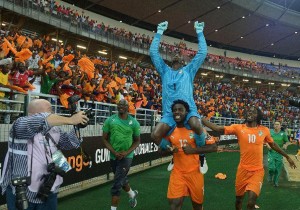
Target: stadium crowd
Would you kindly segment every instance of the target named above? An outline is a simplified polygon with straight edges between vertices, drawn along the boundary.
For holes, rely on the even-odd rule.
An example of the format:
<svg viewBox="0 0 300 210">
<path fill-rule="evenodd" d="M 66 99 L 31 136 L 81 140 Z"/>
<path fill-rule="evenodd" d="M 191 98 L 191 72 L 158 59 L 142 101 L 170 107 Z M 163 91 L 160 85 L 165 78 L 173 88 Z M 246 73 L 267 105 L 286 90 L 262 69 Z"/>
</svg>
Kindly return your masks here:
<svg viewBox="0 0 300 210">
<path fill-rule="evenodd" d="M 86 15 L 84 10 L 80 10 L 75 7 L 68 7 L 60 4 L 59 1 L 51 0 L 32 0 L 31 3 L 38 9 L 45 12 L 48 12 L 52 15 L 76 25 L 84 30 L 93 32 L 105 36 L 109 34 L 114 36 L 116 39 L 126 41 L 141 48 L 149 49 L 153 37 L 145 34 L 135 33 L 122 28 L 113 27 L 100 20 L 96 20 Z M 258 73 L 266 75 L 269 77 L 277 77 L 293 79 L 300 79 L 300 68 L 294 67 L 290 67 L 285 64 L 280 63 L 277 65 L 273 63 L 268 64 L 266 63 L 262 63 L 250 60 L 244 60 L 238 57 L 234 58 L 225 56 L 227 55 L 224 50 L 224 56 L 208 54 L 206 61 L 206 64 L 211 65 L 217 65 L 218 67 L 236 69 Z M 179 53 L 186 59 L 193 57 L 196 53 L 196 51 L 190 48 L 188 48 L 183 40 L 178 43 L 168 43 L 164 41 L 161 42 L 161 51 L 172 54 Z M 23 6 L 27 5 L 21 0 L 18 1 Z"/>
<path fill-rule="evenodd" d="M 39 37 L 26 35 L 20 31 L 1 28 L 1 34 L 2 50 L 0 54 L 1 59 L 13 58 L 12 64 L 1 66 L 0 82 L 3 86 L 26 93 L 27 90 L 48 94 L 59 95 L 61 104 L 67 107 L 67 98 L 75 94 L 79 95 L 85 100 L 90 100 L 108 103 L 116 103 L 123 98 L 129 101 L 130 113 L 135 114 L 135 108 L 146 108 L 161 111 L 161 82 L 157 72 L 153 67 L 149 68 L 143 67 L 133 61 L 115 61 L 96 55 L 86 56 L 70 45 L 65 46 L 57 42 L 52 41 L 50 36 Z M 282 92 L 263 90 L 226 83 L 222 83 L 216 80 L 205 80 L 198 77 L 194 85 L 194 97 L 200 113 L 205 116 L 212 117 L 242 118 L 244 110 L 252 104 L 259 106 L 263 112 L 266 120 L 280 120 L 288 124 L 299 120 L 299 109 L 288 107 L 288 99 L 292 94 L 286 91 Z M 152 37 L 131 32 L 100 23 L 84 15 L 84 11 L 80 12 L 71 8 L 62 6 L 56 1 L 51 0 L 47 1 L 37 0 L 32 2 L 41 8 L 59 16 L 63 15 L 75 23 L 82 25 L 84 29 L 91 30 L 97 33 L 112 33 L 117 37 L 121 37 L 130 41 L 134 44 L 144 48 L 150 48 Z M 208 54 L 205 64 L 216 65 L 221 68 L 240 68 L 264 74 L 268 74 L 270 77 L 278 75 L 290 78 L 300 78 L 300 69 L 289 67 L 285 65 L 264 64 L 230 57 Z M 192 49 L 188 49 L 182 40 L 180 43 L 169 44 L 164 42 L 160 44 L 161 51 L 173 54 L 180 52 L 183 57 L 192 57 L 196 54 Z M 16 94 L 16 100 L 23 100 L 20 94 Z M 2 102 L 0 109 L 6 109 Z M 2 99 L 8 95 L 1 94 Z"/>
<path fill-rule="evenodd" d="M 193 73 L 187 75 L 184 79 L 165 82 L 165 77 L 160 78 L 161 70 L 153 58 L 150 49 L 150 56 L 155 67 L 130 60 L 113 60 L 94 54 L 87 54 L 71 44 L 64 44 L 48 35 L 40 36 L 35 33 L 30 34 L 16 28 L 2 28 L 0 32 L 0 86 L 14 91 L 0 92 L 0 113 L 6 113 L 6 108 L 12 109 L 14 117 L 19 117 L 22 102 L 25 102 L 25 95 L 29 92 L 57 95 L 59 104 L 68 109 L 70 97 L 76 95 L 85 101 L 99 102 L 117 104 L 118 113 L 111 116 L 104 121 L 102 128 L 103 145 L 110 151 L 110 163 L 114 176 L 114 183 L 111 189 L 111 210 L 116 210 L 120 200 L 120 190 L 127 192 L 131 208 L 136 207 L 138 191 L 131 189 L 127 178 L 127 174 L 131 166 L 134 150 L 139 151 L 140 137 L 140 125 L 137 119 L 127 113 L 135 114 L 138 107 L 155 110 L 159 113 L 165 112 L 163 120 L 167 119 L 165 115 L 167 109 L 161 98 L 186 94 L 193 105 L 193 110 L 208 118 L 246 119 L 246 125 L 234 124 L 230 126 L 218 126 L 202 118 L 203 124 L 215 131 L 236 135 L 239 143 L 241 135 L 246 135 L 249 139 L 240 145 L 241 159 L 236 180 L 240 186 L 244 185 L 245 178 L 244 174 L 253 174 L 253 169 L 261 182 L 264 175 L 262 162 L 263 156 L 262 148 L 264 143 L 269 143 L 270 147 L 285 157 L 293 169 L 297 167 L 289 156 L 278 147 L 271 138 L 269 129 L 259 125 L 263 113 L 263 120 L 273 121 L 288 125 L 293 125 L 299 122 L 300 112 L 299 108 L 289 106 L 288 100 L 297 93 L 284 90 L 272 90 L 257 86 L 206 77 L 200 74 L 194 79 L 196 72 L 205 58 L 205 64 L 224 69 L 233 69 L 252 72 L 273 77 L 299 78 L 300 72 L 298 68 L 290 68 L 285 65 L 263 64 L 238 58 L 208 54 L 203 34 L 204 23 L 195 22 L 196 33 L 203 38 L 199 48 L 205 50 L 200 59 L 194 59 L 200 65 L 191 65 Z M 40 95 L 40 99 L 32 100 L 28 105 L 28 116 L 18 118 L 12 125 L 10 133 L 13 143 L 9 143 L 1 185 L 3 194 L 6 190 L 6 202 L 9 209 L 24 204 L 44 209 L 48 206 L 52 209 L 57 209 L 57 193 L 62 180 L 56 171 L 48 168 L 50 164 L 62 170 L 56 164 L 54 156 L 61 152 L 58 148 L 67 149 L 72 146 L 78 148 L 81 138 L 79 130 L 80 125 L 87 125 L 89 115 L 85 112 L 74 113 L 70 118 L 52 114 L 51 98 L 44 99 L 44 95 Z M 181 183 L 183 191 L 179 193 L 177 185 L 172 192 L 172 184 L 177 184 L 178 178 L 188 178 L 203 181 L 202 166 L 207 164 L 202 155 L 198 160 L 198 153 L 213 152 L 219 151 L 216 145 L 205 145 L 202 150 L 197 143 L 197 135 L 205 136 L 200 125 L 201 119 L 196 118 L 197 125 L 190 124 L 190 128 L 197 127 L 200 132 L 192 136 L 191 130 L 185 129 L 184 121 L 188 120 L 189 104 L 182 100 L 177 100 L 172 104 L 173 119 L 177 123 L 170 139 L 170 151 L 174 153 L 174 168 L 171 174 L 169 188 L 168 195 L 170 206 L 178 206 L 186 195 L 184 183 Z M 50 12 L 72 22 L 87 30 L 97 33 L 111 34 L 138 47 L 147 49 L 155 44 L 155 56 L 159 57 L 158 44 L 160 35 L 156 36 L 151 44 L 152 38 L 146 35 L 134 34 L 123 29 L 111 28 L 103 23 L 99 24 L 84 14 L 51 0 L 13 0 L 23 4 L 27 2 L 35 5 L 43 12 Z M 195 55 L 195 51 L 186 47 L 185 42 L 171 44 L 160 43 L 161 53 L 181 54 L 183 63 Z M 202 209 L 203 195 L 203 182 L 200 186 L 191 187 L 190 193 L 194 209 Z M 29 160 L 30 154 L 14 145 L 14 138 L 24 142 L 24 147 L 30 148 L 31 139 L 46 143 L 31 149 L 31 170 L 25 163 Z M 258 181 L 256 185 L 248 191 L 249 195 L 248 208 L 255 205 L 261 186 Z M 68 133 L 62 133 L 58 128 L 52 127 L 64 124 L 73 124 L 75 129 Z M 241 207 L 244 189 L 236 194 L 236 208 Z M 93 160 L 81 147 L 82 163 L 89 159 L 91 169 Z M 243 148 L 249 149 L 253 151 L 259 149 L 260 154 L 247 151 L 246 160 L 253 158 L 254 162 L 245 161 Z M 18 199 L 20 193 L 16 180 L 22 180 L 22 200 Z M 165 94 L 165 84 L 173 86 L 174 92 L 169 91 Z M 13 168 L 16 164 L 20 177 L 14 180 L 15 174 Z M 21 102 L 16 104 L 6 103 L 7 99 Z M 59 159 L 65 159 L 64 164 L 71 168 L 63 154 Z M 200 141 L 209 141 L 213 139 L 208 135 Z M 54 176 L 52 185 L 45 177 Z M 64 144 L 67 140 L 63 137 L 68 137 L 71 142 L 69 146 Z M 33 180 L 33 182 L 24 184 L 24 178 Z M 174 73 L 174 70 L 164 65 L 164 69 Z M 176 154 L 179 147 L 185 155 Z M 177 70 L 182 73 L 177 59 Z M 27 131 L 25 137 L 21 126 Z M 193 89 L 185 84 L 195 85 Z M 12 163 L 10 168 L 7 159 Z M 247 125 L 246 131 L 241 129 Z M 54 139 L 51 134 L 57 134 Z M 39 179 L 42 174 L 45 179 Z M 37 159 L 39 164 L 32 161 Z M 26 185 L 30 186 L 24 191 Z"/>
</svg>

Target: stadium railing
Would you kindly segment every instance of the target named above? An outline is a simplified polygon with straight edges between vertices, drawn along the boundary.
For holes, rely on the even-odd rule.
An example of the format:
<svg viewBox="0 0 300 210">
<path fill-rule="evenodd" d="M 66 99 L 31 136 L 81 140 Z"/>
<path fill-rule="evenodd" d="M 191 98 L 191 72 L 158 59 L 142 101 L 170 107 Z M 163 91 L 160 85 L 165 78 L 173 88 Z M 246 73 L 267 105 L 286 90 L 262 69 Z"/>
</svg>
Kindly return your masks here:
<svg viewBox="0 0 300 210">
<path fill-rule="evenodd" d="M 4 98 L 0 98 L 0 103 L 5 106 L 0 106 L 0 142 L 7 141 L 7 137 L 10 125 L 17 117 L 27 115 L 26 110 L 29 102 L 36 98 L 43 98 L 49 100 L 52 105 L 53 112 L 60 115 L 71 116 L 70 110 L 62 106 L 59 101 L 59 97 L 56 95 L 51 95 L 39 93 L 28 91 L 28 94 L 24 96 L 24 101 L 20 101 Z M 92 108 L 94 115 L 92 119 L 90 119 L 89 124 L 86 129 L 83 129 L 83 136 L 98 136 L 102 135 L 101 130 L 103 123 L 108 117 L 117 112 L 116 104 L 111 104 L 107 103 L 79 100 L 77 104 L 77 109 L 83 111 L 89 108 Z M 156 110 L 152 110 L 148 109 L 138 108 L 134 117 L 137 119 L 141 126 L 141 133 L 151 133 L 153 127 L 161 120 L 161 116 Z M 212 117 L 210 120 L 214 123 L 221 125 L 239 124 L 243 122 L 243 120 L 235 118 L 216 117 Z M 12 92 L 10 89 L 4 88 L 0 88 L 1 92 L 16 94 L 16 92 Z M 272 126 L 272 122 L 268 121 L 263 121 L 263 125 L 270 128 Z M 17 106 L 18 110 L 15 109 Z"/>
<path fill-rule="evenodd" d="M 0 107 L 0 142 L 6 141 L 8 140 L 7 136 L 9 131 L 10 125 L 17 117 L 26 115 L 26 111 L 28 103 L 32 100 L 36 98 L 43 98 L 49 100 L 52 105 L 52 109 L 54 113 L 61 115 L 71 116 L 70 110 L 64 107 L 59 103 L 59 96 L 32 92 L 28 91 L 28 94 L 24 96 L 24 101 L 19 101 L 13 100 L 6 98 L 0 98 L 0 103 L 2 104 Z M 92 108 L 94 115 L 92 119 L 90 119 L 89 124 L 86 129 L 82 129 L 83 136 L 100 136 L 103 123 L 108 117 L 117 112 L 116 104 L 111 104 L 99 102 L 95 102 L 89 101 L 79 100 L 77 104 L 77 109 L 83 111 L 89 108 Z M 142 109 L 144 108 L 138 108 L 134 117 L 137 119 L 141 126 L 141 133 L 151 133 L 152 129 L 160 119 L 160 116 L 156 110 Z M 11 93 L 16 94 L 16 92 L 12 93 L 10 89 L 4 88 L 0 88 L 0 92 L 6 92 L 8 96 Z M 23 93 L 17 93 L 18 95 Z M 17 106 L 18 110 L 15 109 Z"/>
<path fill-rule="evenodd" d="M 110 31 L 105 31 L 101 29 L 95 29 L 90 26 L 86 23 L 76 21 L 72 16 L 64 15 L 50 9 L 50 7 L 42 7 L 37 4 L 33 1 L 17 0 L 0 0 L 0 6 L 7 9 L 26 16 L 37 20 L 71 32 L 88 38 L 97 40 L 115 46 L 128 50 L 142 54 L 149 55 L 149 44 L 143 44 L 129 40 L 124 37 L 116 35 Z M 226 74 L 230 74 L 237 75 L 245 77 L 261 79 L 269 81 L 274 81 L 288 83 L 300 84 L 300 80 L 296 79 L 289 78 L 285 78 L 282 76 L 274 75 L 270 76 L 269 74 L 261 73 L 256 72 L 251 69 L 239 67 L 237 68 L 230 66 L 231 65 L 221 66 L 216 64 L 210 63 L 206 61 L 202 67 L 202 68 L 213 71 L 220 72 Z M 174 53 L 168 50 L 162 51 L 161 49 L 161 56 L 166 60 L 170 61 Z"/>
</svg>

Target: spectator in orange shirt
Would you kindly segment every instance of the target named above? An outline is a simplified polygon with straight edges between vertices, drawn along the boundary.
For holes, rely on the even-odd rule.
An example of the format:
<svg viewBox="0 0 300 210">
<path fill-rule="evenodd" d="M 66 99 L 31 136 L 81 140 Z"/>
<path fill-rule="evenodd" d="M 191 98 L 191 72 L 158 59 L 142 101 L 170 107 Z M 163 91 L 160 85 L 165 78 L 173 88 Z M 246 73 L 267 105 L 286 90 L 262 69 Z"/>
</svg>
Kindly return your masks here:
<svg viewBox="0 0 300 210">
<path fill-rule="evenodd" d="M 236 135 L 237 137 L 240 148 L 240 162 L 237 170 L 235 186 L 236 196 L 235 208 L 238 210 L 242 210 L 242 203 L 245 193 L 248 193 L 247 209 L 250 210 L 255 209 L 256 201 L 260 193 L 263 181 L 264 174 L 263 161 L 263 143 L 268 143 L 271 148 L 286 158 L 289 163 L 291 168 L 296 168 L 294 161 L 274 142 L 271 136 L 270 131 L 268 128 L 260 124 L 263 116 L 262 112 L 259 108 L 252 106 L 245 114 L 245 124 L 235 124 L 228 126 L 219 126 L 208 121 L 202 118 L 202 121 L 204 125 L 216 131 L 225 133 L 225 135 Z"/>
<path fill-rule="evenodd" d="M 183 202 L 185 196 L 190 196 L 194 210 L 202 210 L 202 206 L 204 194 L 204 176 L 199 170 L 200 163 L 199 160 L 199 154 L 218 151 L 215 143 L 198 147 L 197 146 L 194 137 L 195 134 L 193 130 L 186 128 L 184 124 L 186 118 L 189 112 L 189 104 L 182 100 L 175 100 L 173 103 L 171 108 L 176 125 L 176 126 L 172 133 L 165 139 L 170 142 L 173 147 L 169 146 L 167 150 L 161 152 L 164 153 L 173 154 L 174 167 L 171 173 L 168 189 L 167 197 L 168 197 L 171 210 L 181 209 Z"/>
</svg>

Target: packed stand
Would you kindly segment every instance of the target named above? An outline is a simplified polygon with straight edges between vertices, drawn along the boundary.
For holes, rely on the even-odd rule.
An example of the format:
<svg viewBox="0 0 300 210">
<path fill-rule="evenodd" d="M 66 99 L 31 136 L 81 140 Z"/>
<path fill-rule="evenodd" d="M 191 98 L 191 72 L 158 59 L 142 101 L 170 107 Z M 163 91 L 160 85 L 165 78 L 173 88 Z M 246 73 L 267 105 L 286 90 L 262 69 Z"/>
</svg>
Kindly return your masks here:
<svg viewBox="0 0 300 210">
<path fill-rule="evenodd" d="M 145 34 L 135 33 L 128 31 L 123 28 L 112 27 L 99 20 L 95 20 L 85 14 L 85 11 L 76 7 L 68 7 L 60 4 L 59 1 L 51 0 L 32 0 L 31 3 L 35 8 L 69 22 L 74 25 L 80 27 L 80 29 L 98 34 L 104 36 L 112 35 L 116 39 L 140 48 L 149 49 L 153 37 Z M 224 51 L 224 56 L 208 54 L 205 64 L 227 69 L 244 70 L 242 71 L 262 74 L 269 78 L 274 78 L 278 79 L 283 78 L 300 80 L 300 68 L 293 67 L 289 67 L 285 64 L 274 65 L 273 63 L 269 64 L 246 60 L 242 60 L 240 57 L 233 58 L 226 56 L 226 51 Z M 167 43 L 163 41 L 161 44 L 161 51 L 169 54 L 180 53 L 185 60 L 187 61 L 195 55 L 196 51 L 186 46 L 184 39 L 178 43 Z M 23 6 L 27 6 L 27 3 L 21 0 L 19 0 L 19 4 Z"/>
<path fill-rule="evenodd" d="M 263 112 L 264 116 L 264 120 L 269 121 L 279 120 L 281 122 L 286 125 L 292 125 L 300 122 L 299 118 L 300 114 L 299 108 L 290 106 L 288 99 L 295 95 L 293 93 L 286 91 L 281 91 L 281 92 L 258 89 L 251 87 L 243 87 L 239 85 L 235 85 L 230 83 L 222 83 L 215 81 L 203 81 L 199 79 L 195 81 L 194 86 L 195 93 L 194 97 L 200 113 L 208 118 L 215 117 L 235 118 L 242 119 L 245 111 L 252 105 L 258 106 Z M 296 97 L 300 98 L 300 94 Z"/>
<path fill-rule="evenodd" d="M 40 93 L 58 95 L 60 103 L 65 107 L 69 107 L 67 99 L 74 94 L 78 95 L 85 100 L 116 104 L 121 99 L 125 99 L 129 102 L 131 114 L 135 114 L 137 108 L 143 108 L 157 110 L 160 114 L 161 110 L 161 82 L 157 72 L 154 68 L 144 68 L 140 66 L 132 61 L 118 62 L 98 56 L 92 56 L 88 57 L 75 49 L 68 45 L 64 47 L 59 43 L 53 42 L 49 36 L 39 37 L 35 35 L 27 36 L 18 31 L 13 31 L 1 30 L 2 36 L 2 50 L 0 54 L 2 61 L 6 61 L 9 63 L 1 66 L 1 86 L 10 88 L 22 93 L 12 94 L 1 94 L 2 98 L 7 97 L 19 101 L 24 101 L 24 93 L 26 94 L 28 90 Z M 280 119 L 287 121 L 299 120 L 299 109 L 293 109 L 287 106 L 287 100 L 290 96 L 290 93 L 262 92 L 252 88 L 245 88 L 228 84 L 222 84 L 215 81 L 202 81 L 198 79 L 195 83 L 195 93 L 194 98 L 202 115 L 210 117 L 217 117 L 238 118 L 242 117 L 244 110 L 251 104 L 259 105 L 264 112 L 267 120 Z M 16 110 L 21 110 L 21 104 L 17 104 L 11 109 Z M 5 109 L 2 102 L 1 109 Z"/>
</svg>

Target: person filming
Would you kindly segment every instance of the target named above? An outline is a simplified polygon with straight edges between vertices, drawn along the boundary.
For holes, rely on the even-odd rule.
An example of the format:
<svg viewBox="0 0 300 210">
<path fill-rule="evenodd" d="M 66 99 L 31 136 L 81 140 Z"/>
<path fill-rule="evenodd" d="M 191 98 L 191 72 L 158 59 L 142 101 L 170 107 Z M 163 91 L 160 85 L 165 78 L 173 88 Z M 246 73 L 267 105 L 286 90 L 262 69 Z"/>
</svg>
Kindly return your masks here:
<svg viewBox="0 0 300 210">
<path fill-rule="evenodd" d="M 6 193 L 7 208 L 10 210 L 22 209 L 31 210 L 53 210 L 57 209 L 57 194 L 60 186 L 63 182 L 63 175 L 71 168 L 66 159 L 61 152 L 60 149 L 68 150 L 78 148 L 81 143 L 81 139 L 77 137 L 73 129 L 68 133 L 63 131 L 57 126 L 66 125 L 72 125 L 87 124 L 89 120 L 84 111 L 81 111 L 69 117 L 60 116 L 52 113 L 51 105 L 47 100 L 41 99 L 33 99 L 28 106 L 28 116 L 18 118 L 13 124 L 10 130 L 8 144 L 8 150 L 5 159 L 2 177 L 1 176 L 0 185 L 2 189 L 2 194 Z"/>
</svg>

